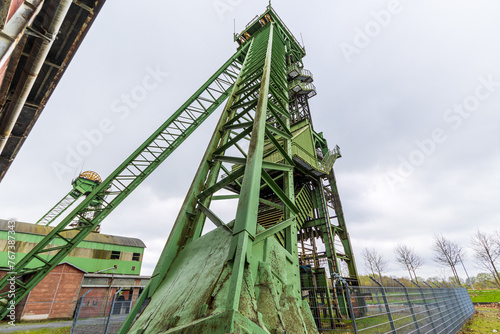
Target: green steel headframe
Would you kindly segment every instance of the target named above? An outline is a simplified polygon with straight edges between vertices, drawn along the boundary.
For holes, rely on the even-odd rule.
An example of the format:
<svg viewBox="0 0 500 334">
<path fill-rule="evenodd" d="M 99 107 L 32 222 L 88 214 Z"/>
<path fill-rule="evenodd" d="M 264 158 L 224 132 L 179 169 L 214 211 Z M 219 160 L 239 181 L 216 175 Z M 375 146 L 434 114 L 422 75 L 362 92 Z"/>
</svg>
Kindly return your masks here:
<svg viewBox="0 0 500 334">
<path fill-rule="evenodd" d="M 288 72 L 292 65 L 301 64 L 306 52 L 270 6 L 264 13 L 249 24 L 245 30 L 235 37 L 239 45 L 237 52 L 164 123 L 114 171 L 101 183 L 77 194 L 87 196 L 57 226 L 0 280 L 0 291 L 9 285 L 9 279 L 14 279 L 17 288 L 14 303 L 18 303 L 97 226 L 188 137 L 220 106 L 227 100 L 217 125 L 149 284 L 139 298 L 122 328 L 121 334 L 127 331 L 146 298 L 154 296 L 182 249 L 202 236 L 207 218 L 217 227 L 226 230 L 230 238 L 227 265 L 231 272 L 229 293 L 225 305 L 226 310 L 238 311 L 245 271 L 250 266 L 255 272 L 257 264 L 252 261 L 252 250 L 255 245 L 271 237 L 277 237 L 288 254 L 287 258 L 297 270 L 297 276 L 293 278 L 293 297 L 300 299 L 299 257 L 297 236 L 301 228 L 320 229 L 324 239 L 331 273 L 340 273 L 339 259 L 346 261 L 352 281 L 357 281 L 356 269 L 333 172 L 312 181 L 311 189 L 298 189 L 294 182 L 297 172 L 291 127 L 293 121 Z M 38 221 L 48 225 L 55 221 L 75 200 L 75 193 L 71 192 Z M 259 208 L 263 205 L 279 211 L 282 219 L 264 230 L 258 223 Z M 216 208 L 221 201 L 227 201 L 227 207 L 234 206 L 234 219 L 224 220 Z M 276 163 L 268 159 L 269 146 L 280 156 Z M 334 243 L 340 239 L 344 254 L 336 252 Z M 7 314 L 9 305 L 1 305 L 0 312 L 1 319 Z M 65 241 L 64 245 L 55 247 L 50 245 L 55 238 Z M 305 213 L 316 210 L 316 220 Z M 329 171 L 337 156 L 330 159 Z M 7 297 L 7 293 L 2 293 L 0 299 Z M 338 224 L 330 223 L 335 218 Z"/>
</svg>

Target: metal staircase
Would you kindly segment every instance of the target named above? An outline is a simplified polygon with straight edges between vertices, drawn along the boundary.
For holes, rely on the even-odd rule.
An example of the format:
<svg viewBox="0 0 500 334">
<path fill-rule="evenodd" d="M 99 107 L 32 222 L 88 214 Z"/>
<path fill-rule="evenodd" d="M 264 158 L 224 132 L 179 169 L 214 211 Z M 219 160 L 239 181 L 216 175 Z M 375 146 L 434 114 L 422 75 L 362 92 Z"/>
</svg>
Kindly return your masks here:
<svg viewBox="0 0 500 334">
<path fill-rule="evenodd" d="M 303 225 L 307 220 L 311 220 L 313 216 L 313 202 L 311 192 L 307 186 L 303 186 L 295 195 L 295 204 L 298 209 L 296 220 L 297 228 L 301 229 Z M 257 223 L 266 229 L 270 228 L 283 221 L 284 219 L 284 215 L 283 210 L 278 208 L 269 206 L 261 203 L 259 207 L 258 218 Z M 282 231 L 275 234 L 275 236 L 280 243 L 284 246 L 284 234 Z"/>
</svg>

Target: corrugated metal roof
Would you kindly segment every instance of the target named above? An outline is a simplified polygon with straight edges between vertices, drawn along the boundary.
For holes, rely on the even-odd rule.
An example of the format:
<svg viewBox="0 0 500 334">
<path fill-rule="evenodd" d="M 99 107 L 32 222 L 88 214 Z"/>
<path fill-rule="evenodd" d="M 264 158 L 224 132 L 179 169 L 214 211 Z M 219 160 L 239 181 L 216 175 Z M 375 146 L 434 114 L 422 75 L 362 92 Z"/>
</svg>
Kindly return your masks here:
<svg viewBox="0 0 500 334">
<path fill-rule="evenodd" d="M 146 248 L 146 246 L 141 239 L 133 238 L 91 232 L 84 240 L 84 241 L 126 246 Z M 15 233 L 22 233 L 38 235 L 46 235 L 52 231 L 53 227 L 32 224 L 30 223 L 16 222 L 15 227 Z M 0 231 L 9 231 L 8 224 L 8 220 L 0 219 Z M 77 234 L 76 230 L 62 233 L 63 236 L 72 237 Z"/>
</svg>

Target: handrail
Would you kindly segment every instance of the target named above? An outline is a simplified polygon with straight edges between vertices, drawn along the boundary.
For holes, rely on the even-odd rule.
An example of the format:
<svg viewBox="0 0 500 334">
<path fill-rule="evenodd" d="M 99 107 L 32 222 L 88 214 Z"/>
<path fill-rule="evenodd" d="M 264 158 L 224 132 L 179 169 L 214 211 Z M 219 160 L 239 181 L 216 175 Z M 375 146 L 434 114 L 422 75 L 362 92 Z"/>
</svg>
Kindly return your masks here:
<svg viewBox="0 0 500 334">
<path fill-rule="evenodd" d="M 287 75 L 289 75 L 294 71 L 295 71 L 299 74 L 291 78 L 295 80 L 292 81 L 293 84 L 296 79 L 300 82 L 304 82 L 308 83 L 309 82 L 305 81 L 295 78 L 302 76 L 303 77 L 308 77 L 311 79 L 311 83 L 313 80 L 313 76 L 312 72 L 302 67 L 298 64 L 296 63 L 292 63 L 294 64 L 289 65 L 287 69 Z"/>
<path fill-rule="evenodd" d="M 294 79 L 289 85 L 289 92 L 296 93 L 305 92 L 303 93 L 308 93 L 312 91 L 316 91 L 316 88 L 314 84 L 301 81 L 300 79 Z M 302 89 L 298 91 L 297 92 L 294 88 L 298 86 Z"/>
</svg>

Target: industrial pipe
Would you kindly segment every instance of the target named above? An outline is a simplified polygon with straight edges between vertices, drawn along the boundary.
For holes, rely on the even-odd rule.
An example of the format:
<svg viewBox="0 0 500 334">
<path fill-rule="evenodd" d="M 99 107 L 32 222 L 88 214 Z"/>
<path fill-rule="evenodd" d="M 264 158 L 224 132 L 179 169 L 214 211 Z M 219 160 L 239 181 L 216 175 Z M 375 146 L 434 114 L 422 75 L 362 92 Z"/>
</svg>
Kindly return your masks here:
<svg viewBox="0 0 500 334">
<path fill-rule="evenodd" d="M 15 91 L 11 100 L 11 103 L 6 111 L 4 121 L 0 126 L 0 154 L 2 153 L 25 103 L 44 62 L 55 39 L 65 17 L 73 0 L 61 0 L 55 11 L 54 16 L 48 27 L 42 27 L 46 32 L 46 34 L 49 39 L 37 38 L 34 44 L 19 82 L 24 82 L 24 85 L 16 87 Z"/>
<path fill-rule="evenodd" d="M 43 5 L 43 0 L 32 0 L 30 1 L 26 1 L 19 6 L 19 7 L 9 20 L 8 22 L 2 25 L 0 37 L 0 68 L 4 68 L 9 60 L 14 50 L 22 38 L 27 27 L 32 24 L 33 21 L 40 11 Z M 1 9 L 7 12 L 12 8 L 9 7 L 14 7 L 10 1 L 5 1 L 1 6 L 5 6 Z M 4 20 L 7 18 L 0 18 L 0 20 Z"/>
</svg>

